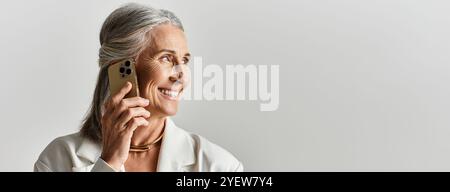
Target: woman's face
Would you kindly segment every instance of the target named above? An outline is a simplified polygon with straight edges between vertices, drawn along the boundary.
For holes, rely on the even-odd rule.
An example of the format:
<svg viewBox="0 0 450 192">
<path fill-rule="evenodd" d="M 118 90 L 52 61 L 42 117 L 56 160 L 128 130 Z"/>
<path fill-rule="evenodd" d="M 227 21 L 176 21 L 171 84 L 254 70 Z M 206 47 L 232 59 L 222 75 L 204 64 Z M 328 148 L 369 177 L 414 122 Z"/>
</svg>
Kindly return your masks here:
<svg viewBox="0 0 450 192">
<path fill-rule="evenodd" d="M 149 34 L 151 43 L 136 59 L 137 62 L 136 67 L 139 86 L 140 96 L 150 100 L 150 105 L 146 107 L 152 114 L 162 117 L 175 115 L 178 109 L 178 105 L 181 94 L 189 79 L 189 73 L 187 65 L 190 57 L 185 36 L 183 31 L 177 27 L 171 24 L 162 24 L 152 29 Z"/>
</svg>

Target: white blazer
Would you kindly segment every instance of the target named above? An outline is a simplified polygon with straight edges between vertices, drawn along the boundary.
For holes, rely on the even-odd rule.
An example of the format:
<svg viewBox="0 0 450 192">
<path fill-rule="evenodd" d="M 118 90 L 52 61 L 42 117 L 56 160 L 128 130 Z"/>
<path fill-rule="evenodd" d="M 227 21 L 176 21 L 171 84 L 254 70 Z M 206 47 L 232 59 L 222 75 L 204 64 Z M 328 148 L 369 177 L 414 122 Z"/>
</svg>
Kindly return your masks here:
<svg viewBox="0 0 450 192">
<path fill-rule="evenodd" d="M 216 171 L 223 172 L 243 171 L 243 165 L 231 153 L 200 136 L 195 134 L 189 133 L 178 127 L 167 117 L 165 131 L 160 150 L 157 167 L 157 172 L 166 172 L 168 171 L 181 172 L 185 171 L 190 172 L 212 172 Z M 81 136 L 80 132 L 73 134 L 57 138 L 48 145 L 40 155 L 34 166 L 34 171 L 56 171 L 61 172 L 98 171 L 105 172 L 116 171 L 100 158 L 101 152 L 101 145 Z M 126 171 L 123 165 L 121 171 Z"/>
</svg>

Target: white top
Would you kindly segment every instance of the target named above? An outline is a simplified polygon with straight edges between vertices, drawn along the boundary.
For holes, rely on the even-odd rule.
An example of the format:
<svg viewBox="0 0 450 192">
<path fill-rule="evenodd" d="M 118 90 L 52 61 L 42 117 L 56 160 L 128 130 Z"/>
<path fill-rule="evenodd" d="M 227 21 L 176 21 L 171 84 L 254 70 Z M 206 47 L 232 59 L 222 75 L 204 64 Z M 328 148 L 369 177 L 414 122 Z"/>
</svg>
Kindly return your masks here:
<svg viewBox="0 0 450 192">
<path fill-rule="evenodd" d="M 189 133 L 178 127 L 167 117 L 165 131 L 161 146 L 158 160 L 157 171 L 162 172 L 172 171 L 177 172 L 216 172 L 214 171 L 224 172 L 243 171 L 243 165 L 230 153 L 219 146 L 196 134 Z M 60 171 L 65 172 L 76 171 L 99 171 L 104 172 L 115 171 L 107 163 L 100 158 L 101 152 L 101 145 L 81 136 L 80 132 L 73 134 L 57 138 L 50 143 L 44 150 L 39 157 L 34 166 L 34 171 Z M 121 171 L 126 171 L 123 165 Z"/>
</svg>

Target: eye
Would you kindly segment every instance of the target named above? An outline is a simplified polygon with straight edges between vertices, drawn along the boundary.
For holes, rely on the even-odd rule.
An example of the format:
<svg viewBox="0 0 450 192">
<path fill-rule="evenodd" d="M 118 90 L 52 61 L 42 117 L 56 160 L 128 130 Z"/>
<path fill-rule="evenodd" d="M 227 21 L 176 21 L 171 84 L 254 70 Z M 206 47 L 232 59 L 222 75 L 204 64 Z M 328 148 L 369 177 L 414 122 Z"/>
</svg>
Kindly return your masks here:
<svg viewBox="0 0 450 192">
<path fill-rule="evenodd" d="M 183 60 L 183 64 L 188 64 L 189 60 L 189 58 L 188 57 L 184 57 Z"/>
<path fill-rule="evenodd" d="M 171 62 L 171 59 L 169 55 L 164 55 L 160 58 L 161 62 L 167 63 Z"/>
</svg>

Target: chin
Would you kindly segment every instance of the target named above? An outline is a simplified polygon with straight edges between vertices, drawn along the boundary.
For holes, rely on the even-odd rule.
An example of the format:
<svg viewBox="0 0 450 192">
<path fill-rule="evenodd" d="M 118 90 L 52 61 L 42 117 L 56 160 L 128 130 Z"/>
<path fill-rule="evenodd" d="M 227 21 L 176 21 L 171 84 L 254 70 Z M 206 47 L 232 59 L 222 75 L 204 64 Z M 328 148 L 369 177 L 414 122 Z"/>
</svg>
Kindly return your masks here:
<svg viewBox="0 0 450 192">
<path fill-rule="evenodd" d="M 178 108 L 176 107 L 162 107 L 162 109 L 160 109 L 162 114 L 164 114 L 166 116 L 175 116 L 178 110 Z"/>
<path fill-rule="evenodd" d="M 175 116 L 178 111 L 178 105 L 180 98 L 181 94 L 179 94 L 182 90 L 177 92 L 176 94 L 169 95 L 171 94 L 166 91 L 162 91 L 160 88 L 156 93 L 157 93 L 158 105 L 157 109 L 160 114 L 166 116 Z"/>
</svg>

